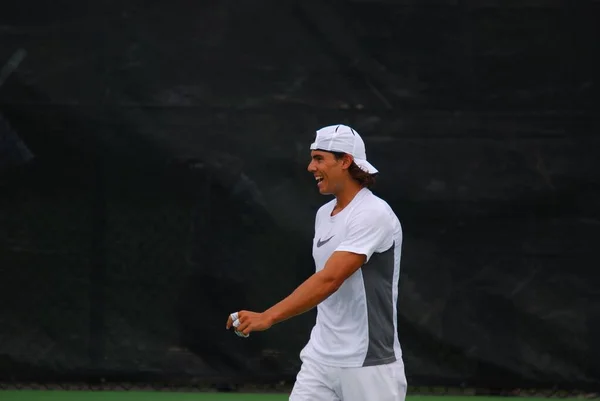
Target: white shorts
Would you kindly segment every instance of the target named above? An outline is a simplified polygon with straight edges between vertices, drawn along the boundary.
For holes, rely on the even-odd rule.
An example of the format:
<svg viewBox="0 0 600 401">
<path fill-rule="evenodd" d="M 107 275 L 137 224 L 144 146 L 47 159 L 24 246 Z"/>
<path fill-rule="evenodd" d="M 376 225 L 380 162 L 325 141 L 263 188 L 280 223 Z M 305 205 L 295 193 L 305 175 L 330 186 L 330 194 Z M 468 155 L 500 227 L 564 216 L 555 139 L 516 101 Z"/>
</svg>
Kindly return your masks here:
<svg viewBox="0 0 600 401">
<path fill-rule="evenodd" d="M 332 367 L 320 364 L 310 359 L 304 358 L 289 399 L 291 401 L 405 401 L 407 389 L 407 382 L 402 360 L 387 364 L 374 366 L 351 368 Z"/>
</svg>

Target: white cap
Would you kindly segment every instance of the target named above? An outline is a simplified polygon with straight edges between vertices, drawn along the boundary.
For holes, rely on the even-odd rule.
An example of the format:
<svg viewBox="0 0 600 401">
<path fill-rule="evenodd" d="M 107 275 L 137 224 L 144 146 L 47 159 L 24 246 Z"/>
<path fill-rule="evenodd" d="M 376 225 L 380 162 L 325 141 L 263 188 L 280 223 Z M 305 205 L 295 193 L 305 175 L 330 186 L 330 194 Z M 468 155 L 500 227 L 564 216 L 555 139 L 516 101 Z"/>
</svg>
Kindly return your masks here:
<svg viewBox="0 0 600 401">
<path fill-rule="evenodd" d="M 310 149 L 334 152 L 341 152 L 353 156 L 354 161 L 358 167 L 371 174 L 375 174 L 379 171 L 367 161 L 365 145 L 359 134 L 353 129 L 348 126 L 339 124 L 341 125 L 335 125 L 327 126 L 317 130 L 315 141 L 311 144 Z"/>
</svg>

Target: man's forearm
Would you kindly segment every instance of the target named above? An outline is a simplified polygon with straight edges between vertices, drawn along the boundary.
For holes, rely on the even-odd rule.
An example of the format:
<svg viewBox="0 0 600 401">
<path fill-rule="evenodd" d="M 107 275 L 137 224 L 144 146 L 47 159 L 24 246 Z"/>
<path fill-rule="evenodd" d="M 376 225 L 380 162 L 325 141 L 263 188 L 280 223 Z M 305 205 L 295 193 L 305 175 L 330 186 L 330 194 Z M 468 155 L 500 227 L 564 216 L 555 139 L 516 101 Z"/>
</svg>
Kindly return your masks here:
<svg viewBox="0 0 600 401">
<path fill-rule="evenodd" d="M 264 313 L 271 319 L 272 324 L 276 324 L 295 316 L 306 312 L 315 307 L 337 290 L 339 286 L 334 279 L 326 275 L 321 272 L 317 272 L 300 285 L 293 293 L 269 309 Z"/>
</svg>

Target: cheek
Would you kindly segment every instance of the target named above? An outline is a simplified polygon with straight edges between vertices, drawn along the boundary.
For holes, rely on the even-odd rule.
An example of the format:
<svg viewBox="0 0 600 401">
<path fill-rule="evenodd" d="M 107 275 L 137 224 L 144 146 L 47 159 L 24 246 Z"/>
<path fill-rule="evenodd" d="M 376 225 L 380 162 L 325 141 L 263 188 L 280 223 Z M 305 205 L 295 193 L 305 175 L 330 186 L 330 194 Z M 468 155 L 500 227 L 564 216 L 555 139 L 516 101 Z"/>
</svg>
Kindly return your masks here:
<svg viewBox="0 0 600 401">
<path fill-rule="evenodd" d="M 335 173 L 335 172 L 332 171 L 327 174 L 327 179 L 328 185 L 335 185 L 335 184 L 338 180 L 338 178 Z"/>
<path fill-rule="evenodd" d="M 330 168 L 329 167 L 328 172 L 329 176 L 337 178 L 340 174 L 340 170 L 334 166 Z"/>
</svg>

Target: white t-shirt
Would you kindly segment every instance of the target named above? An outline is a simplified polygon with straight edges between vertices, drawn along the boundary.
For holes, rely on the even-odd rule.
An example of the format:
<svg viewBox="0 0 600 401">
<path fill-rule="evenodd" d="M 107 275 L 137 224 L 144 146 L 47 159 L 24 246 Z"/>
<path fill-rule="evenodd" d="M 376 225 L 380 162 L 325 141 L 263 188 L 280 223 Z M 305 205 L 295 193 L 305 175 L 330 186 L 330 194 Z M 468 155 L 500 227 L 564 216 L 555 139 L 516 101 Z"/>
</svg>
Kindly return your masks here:
<svg viewBox="0 0 600 401">
<path fill-rule="evenodd" d="M 313 242 L 313 256 L 317 272 L 322 269 L 334 251 L 347 251 L 366 255 L 367 262 L 344 282 L 337 291 L 317 306 L 317 318 L 308 343 L 301 353 L 301 358 L 308 357 L 326 365 L 344 367 L 357 367 L 384 364 L 400 359 L 402 354 L 397 333 L 397 306 L 402 238 L 401 224 L 389 205 L 364 187 L 345 209 L 334 216 L 330 216 L 335 204 L 335 199 L 322 206 L 317 213 L 315 223 L 315 236 Z"/>
</svg>

